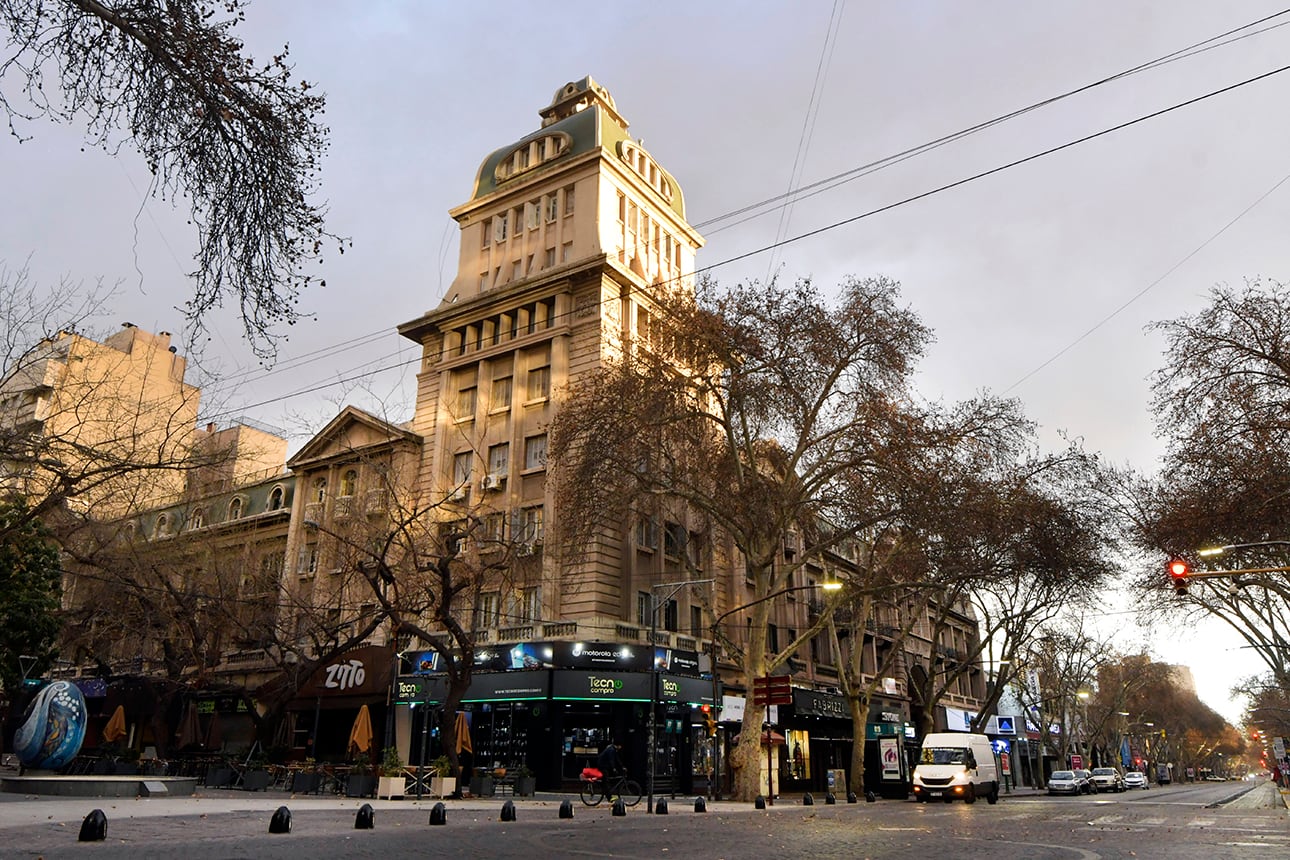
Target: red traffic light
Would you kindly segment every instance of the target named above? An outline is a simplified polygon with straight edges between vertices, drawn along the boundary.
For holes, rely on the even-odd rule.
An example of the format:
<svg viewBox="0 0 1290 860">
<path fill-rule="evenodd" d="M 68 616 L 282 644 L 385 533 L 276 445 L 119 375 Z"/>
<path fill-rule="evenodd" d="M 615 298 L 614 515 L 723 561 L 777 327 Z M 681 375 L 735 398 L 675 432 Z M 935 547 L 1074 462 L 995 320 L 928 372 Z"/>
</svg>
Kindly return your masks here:
<svg viewBox="0 0 1290 860">
<path fill-rule="evenodd" d="M 1168 573 L 1172 580 L 1174 589 L 1177 594 L 1182 595 L 1187 594 L 1188 588 L 1188 584 L 1187 580 L 1190 573 L 1190 569 L 1189 565 L 1185 560 L 1178 558 L 1174 558 L 1168 562 L 1166 568 Z"/>
</svg>

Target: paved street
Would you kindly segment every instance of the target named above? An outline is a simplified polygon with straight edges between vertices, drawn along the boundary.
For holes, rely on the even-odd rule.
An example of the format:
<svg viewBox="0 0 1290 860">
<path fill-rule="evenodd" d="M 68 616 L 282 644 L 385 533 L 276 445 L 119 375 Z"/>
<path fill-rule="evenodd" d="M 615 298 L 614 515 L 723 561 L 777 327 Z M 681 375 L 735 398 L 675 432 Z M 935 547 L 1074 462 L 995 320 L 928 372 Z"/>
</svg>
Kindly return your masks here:
<svg viewBox="0 0 1290 860">
<path fill-rule="evenodd" d="M 1015 794 L 995 806 L 884 801 L 871 804 L 802 807 L 799 799 L 785 799 L 763 813 L 743 804 L 715 803 L 707 814 L 695 814 L 691 802 L 672 800 L 668 816 L 648 815 L 642 805 L 615 819 L 608 808 L 587 809 L 574 798 L 575 818 L 559 820 L 557 795 L 517 801 L 518 821 L 501 823 L 499 800 L 447 801 L 447 825 L 431 827 L 427 822 L 432 801 L 377 801 L 374 831 L 352 829 L 359 800 L 216 791 L 196 798 L 152 800 L 35 799 L 18 795 L 0 796 L 0 856 L 7 858 L 257 858 L 434 856 L 496 858 L 570 857 L 677 858 L 926 858 L 976 852 L 978 857 L 1094 860 L 1098 858 L 1260 858 L 1290 853 L 1290 817 L 1280 796 L 1270 784 L 1215 783 L 1083 798 L 1051 798 L 1037 794 Z M 108 840 L 103 843 L 77 843 L 81 818 L 97 805 L 108 815 Z M 292 808 L 294 828 L 290 835 L 269 835 L 268 818 L 279 803 Z"/>
</svg>

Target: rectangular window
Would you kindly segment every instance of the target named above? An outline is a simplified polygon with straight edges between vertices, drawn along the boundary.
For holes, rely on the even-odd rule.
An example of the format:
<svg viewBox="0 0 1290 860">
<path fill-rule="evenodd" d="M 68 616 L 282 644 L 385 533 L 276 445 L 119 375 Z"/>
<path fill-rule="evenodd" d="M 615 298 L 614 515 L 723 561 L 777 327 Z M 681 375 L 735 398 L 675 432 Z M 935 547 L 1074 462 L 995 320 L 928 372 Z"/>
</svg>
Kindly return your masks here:
<svg viewBox="0 0 1290 860">
<path fill-rule="evenodd" d="M 509 213 L 504 213 L 493 219 L 493 236 L 494 242 L 504 242 L 508 237 Z"/>
<path fill-rule="evenodd" d="M 466 451 L 455 454 L 453 460 L 453 482 L 455 486 L 462 486 L 468 484 L 471 476 L 473 459 L 473 452 Z"/>
<path fill-rule="evenodd" d="M 549 365 L 529 369 L 527 377 L 527 400 L 532 401 L 545 399 L 549 397 L 550 391 L 550 369 Z"/>
<path fill-rule="evenodd" d="M 564 204 L 564 215 L 569 217 L 574 211 L 574 186 L 570 185 L 563 190 Z"/>
<path fill-rule="evenodd" d="M 779 652 L 779 643 L 778 626 L 772 623 L 767 625 L 767 646 L 769 653 L 773 654 Z"/>
<path fill-rule="evenodd" d="M 511 279 L 512 281 L 520 279 L 522 276 L 522 260 L 515 260 L 512 265 Z"/>
<path fill-rule="evenodd" d="M 556 256 L 555 248 L 547 248 L 544 253 L 544 267 L 549 268 L 554 267 Z"/>
<path fill-rule="evenodd" d="M 652 550 L 657 549 L 658 535 L 657 520 L 652 517 L 640 516 L 637 521 L 636 528 L 636 543 L 639 548 Z"/>
<path fill-rule="evenodd" d="M 501 443 L 489 447 L 488 454 L 488 472 L 490 476 L 505 477 L 509 467 L 509 443 Z"/>
<path fill-rule="evenodd" d="M 652 606 L 651 601 L 651 594 L 648 592 L 638 592 L 637 599 L 637 624 L 644 626 L 650 626 L 651 622 L 650 618 Z"/>
<path fill-rule="evenodd" d="M 662 607 L 662 618 L 660 622 L 663 629 L 672 632 L 678 631 L 679 623 L 678 601 L 674 599 L 669 599 Z"/>
<path fill-rule="evenodd" d="M 545 468 L 547 456 L 547 438 L 545 434 L 535 436 L 525 439 L 525 470 L 533 470 Z"/>
<path fill-rule="evenodd" d="M 454 417 L 459 420 L 469 419 L 474 418 L 477 401 L 477 387 L 472 385 L 461 389 L 458 393 L 455 416 Z"/>
<path fill-rule="evenodd" d="M 690 635 L 696 638 L 701 638 L 706 634 L 703 625 L 702 608 L 698 606 L 690 606 Z"/>
<path fill-rule="evenodd" d="M 300 549 L 297 564 L 297 573 L 303 577 L 313 576 L 316 572 L 318 567 L 319 555 L 318 549 L 316 544 L 308 544 Z"/>
<path fill-rule="evenodd" d="M 541 222 L 541 200 L 534 200 L 525 204 L 525 224 L 528 229 L 535 229 L 539 227 Z"/>
<path fill-rule="evenodd" d="M 488 272 L 482 272 L 479 276 L 479 289 L 481 292 L 487 290 L 488 286 Z"/>
<path fill-rule="evenodd" d="M 664 528 L 664 554 L 671 558 L 680 558 L 684 554 L 687 541 L 687 533 L 683 525 L 667 522 Z"/>
<path fill-rule="evenodd" d="M 532 274 L 535 270 L 534 264 L 535 262 L 535 254 L 530 254 L 527 259 L 526 274 Z"/>
<path fill-rule="evenodd" d="M 674 246 L 674 250 L 673 254 L 674 260 L 673 264 L 675 268 L 679 270 L 681 267 L 681 246 L 680 241 L 677 241 Z"/>
<path fill-rule="evenodd" d="M 492 628 L 498 626 L 500 601 L 500 595 L 496 592 L 482 592 L 479 596 L 479 601 L 475 615 L 475 626 L 476 630 Z"/>
<path fill-rule="evenodd" d="M 662 256 L 665 261 L 670 262 L 672 251 L 672 238 L 669 233 L 664 235 L 664 251 Z"/>
<path fill-rule="evenodd" d="M 484 517 L 483 524 L 485 541 L 500 542 L 505 540 L 505 533 L 506 515 L 502 513 L 491 513 Z"/>
<path fill-rule="evenodd" d="M 492 410 L 510 409 L 512 394 L 512 377 L 507 376 L 493 380 L 490 401 L 490 406 Z"/>
<path fill-rule="evenodd" d="M 526 622 L 533 622 L 542 619 L 541 591 L 540 586 L 525 587 L 522 592 L 521 621 Z"/>
<path fill-rule="evenodd" d="M 540 506 L 523 509 L 522 515 L 522 529 L 521 540 L 526 543 L 537 543 L 544 540 L 544 509 Z"/>
<path fill-rule="evenodd" d="M 637 205 L 633 202 L 628 203 L 626 224 L 628 232 L 633 235 L 637 232 L 638 212 Z"/>
<path fill-rule="evenodd" d="M 567 242 L 562 244 L 561 249 L 561 263 L 568 263 L 572 257 L 573 249 L 573 242 Z"/>
<path fill-rule="evenodd" d="M 619 192 L 617 195 L 618 207 L 618 219 L 621 223 L 626 221 L 626 199 L 623 193 Z"/>
<path fill-rule="evenodd" d="M 551 223 L 557 219 L 559 212 L 559 203 L 557 193 L 552 193 L 546 200 L 546 220 Z"/>
<path fill-rule="evenodd" d="M 491 219 L 485 219 L 481 224 L 481 248 L 486 249 L 490 243 L 490 229 L 492 225 Z"/>
</svg>

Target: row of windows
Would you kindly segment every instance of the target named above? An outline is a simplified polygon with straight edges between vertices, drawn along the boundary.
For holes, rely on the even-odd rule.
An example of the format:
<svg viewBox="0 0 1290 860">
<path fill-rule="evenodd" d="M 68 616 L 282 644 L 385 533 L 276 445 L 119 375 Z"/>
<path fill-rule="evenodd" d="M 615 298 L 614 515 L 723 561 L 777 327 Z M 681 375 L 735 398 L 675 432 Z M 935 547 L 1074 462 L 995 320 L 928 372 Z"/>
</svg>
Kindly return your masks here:
<svg viewBox="0 0 1290 860">
<path fill-rule="evenodd" d="M 538 230 L 544 222 L 553 224 L 561 215 L 568 217 L 574 213 L 574 186 L 570 186 L 529 201 L 523 205 L 483 220 L 481 224 L 481 248 L 488 248 L 490 243 L 497 244 L 503 243 L 525 230 Z"/>
<path fill-rule="evenodd" d="M 543 330 L 549 329 L 556 324 L 555 299 L 551 298 L 534 302 L 455 329 L 444 338 L 444 353 L 462 355 L 471 350 L 479 350 Z"/>
<path fill-rule="evenodd" d="M 566 132 L 555 132 L 550 134 L 522 143 L 500 160 L 494 171 L 495 181 L 499 183 L 559 157 L 567 152 L 572 143 L 572 138 Z"/>
<path fill-rule="evenodd" d="M 682 243 L 668 232 L 657 219 L 652 219 L 647 209 L 626 197 L 623 193 L 618 192 L 618 219 L 624 231 L 624 245 L 627 250 L 643 247 L 651 249 L 655 259 L 665 266 L 670 266 L 679 272 L 681 266 Z"/>
<path fill-rule="evenodd" d="M 525 403 L 541 402 L 550 398 L 551 372 L 549 364 L 531 368 L 526 372 Z M 508 410 L 512 404 L 513 377 L 508 375 L 492 379 L 489 389 L 488 409 L 490 413 Z M 458 390 L 452 414 L 457 421 L 473 420 L 478 406 L 479 390 L 477 384 L 466 384 Z"/>
<path fill-rule="evenodd" d="M 186 520 L 169 512 L 157 513 L 153 529 L 153 538 L 170 535 L 175 525 L 183 522 L 190 531 L 208 526 L 208 510 L 204 507 L 196 507 L 188 513 Z M 226 521 L 234 521 L 250 515 L 249 503 L 245 497 L 237 496 L 228 502 Z M 283 509 L 285 497 L 285 488 L 276 485 L 270 492 L 263 512 L 270 512 Z M 134 523 L 130 523 L 126 525 L 126 537 L 132 539 L 136 528 Z"/>
<path fill-rule="evenodd" d="M 663 171 L 652 158 L 635 144 L 628 142 L 621 143 L 620 158 L 666 201 L 671 202 L 673 198 L 672 188 Z"/>
<path fill-rule="evenodd" d="M 545 249 L 539 265 L 537 253 L 528 254 L 526 258 L 512 260 L 509 269 L 509 277 L 503 280 L 505 273 L 502 266 L 496 266 L 491 273 L 487 271 L 481 272 L 479 276 L 479 290 L 483 292 L 509 281 L 516 281 L 542 270 L 554 268 L 557 264 L 557 249 L 553 246 Z M 573 258 L 573 241 L 560 244 L 558 261 L 560 265 L 568 263 Z"/>
<path fill-rule="evenodd" d="M 522 469 L 528 471 L 545 469 L 547 459 L 547 437 L 545 433 L 527 437 L 524 441 L 524 457 Z M 503 479 L 507 476 L 509 468 L 509 455 L 510 443 L 505 442 L 489 446 L 487 453 L 488 476 Z M 452 471 L 452 479 L 454 486 L 461 487 L 470 485 L 476 454 L 469 450 L 456 453 L 453 458 Z"/>
<path fill-rule="evenodd" d="M 538 585 L 508 592 L 504 595 L 496 591 L 486 591 L 480 593 L 474 619 L 475 629 L 483 629 L 535 622 L 542 620 L 541 590 Z"/>
</svg>

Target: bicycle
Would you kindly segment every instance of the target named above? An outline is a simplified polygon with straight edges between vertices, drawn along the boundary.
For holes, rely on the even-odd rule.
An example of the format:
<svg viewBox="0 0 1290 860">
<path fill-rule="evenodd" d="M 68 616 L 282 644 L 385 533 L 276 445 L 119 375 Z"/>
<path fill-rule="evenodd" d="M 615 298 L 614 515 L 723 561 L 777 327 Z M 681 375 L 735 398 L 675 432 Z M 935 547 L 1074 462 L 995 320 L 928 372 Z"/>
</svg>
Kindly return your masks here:
<svg viewBox="0 0 1290 860">
<path fill-rule="evenodd" d="M 589 768 L 582 771 L 580 797 L 583 803 L 590 807 L 598 806 L 604 800 L 621 799 L 626 806 L 635 806 L 641 800 L 641 787 L 636 781 L 628 779 L 625 775 L 618 775 L 606 778 L 599 771 Z"/>
</svg>

